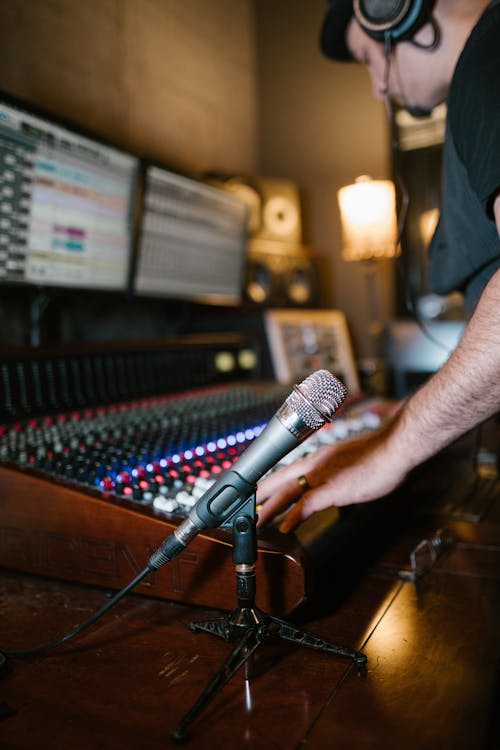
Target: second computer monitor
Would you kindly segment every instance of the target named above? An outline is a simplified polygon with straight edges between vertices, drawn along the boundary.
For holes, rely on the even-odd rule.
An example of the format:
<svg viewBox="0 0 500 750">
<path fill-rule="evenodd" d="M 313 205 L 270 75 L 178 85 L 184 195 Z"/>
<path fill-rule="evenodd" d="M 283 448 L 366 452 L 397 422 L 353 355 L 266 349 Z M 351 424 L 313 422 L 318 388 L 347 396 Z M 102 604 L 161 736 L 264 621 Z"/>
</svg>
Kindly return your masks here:
<svg viewBox="0 0 500 750">
<path fill-rule="evenodd" d="M 136 265 L 132 291 L 138 296 L 160 297 L 221 305 L 238 305 L 241 301 L 247 246 L 248 208 L 242 201 L 229 193 L 189 177 L 179 175 L 151 164 L 146 171 L 141 226 L 138 239 Z"/>
</svg>

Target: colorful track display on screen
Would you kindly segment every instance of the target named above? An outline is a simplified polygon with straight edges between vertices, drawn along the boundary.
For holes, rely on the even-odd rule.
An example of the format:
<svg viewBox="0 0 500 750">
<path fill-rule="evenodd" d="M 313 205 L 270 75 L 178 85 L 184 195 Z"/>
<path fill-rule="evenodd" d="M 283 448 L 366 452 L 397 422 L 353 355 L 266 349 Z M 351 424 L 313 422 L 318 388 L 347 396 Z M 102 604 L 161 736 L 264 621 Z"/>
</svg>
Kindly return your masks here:
<svg viewBox="0 0 500 750">
<path fill-rule="evenodd" d="M 0 101 L 0 281 L 26 283 L 43 286 L 122 290 L 127 288 L 130 261 L 133 205 L 138 160 L 132 156 Z"/>
</svg>

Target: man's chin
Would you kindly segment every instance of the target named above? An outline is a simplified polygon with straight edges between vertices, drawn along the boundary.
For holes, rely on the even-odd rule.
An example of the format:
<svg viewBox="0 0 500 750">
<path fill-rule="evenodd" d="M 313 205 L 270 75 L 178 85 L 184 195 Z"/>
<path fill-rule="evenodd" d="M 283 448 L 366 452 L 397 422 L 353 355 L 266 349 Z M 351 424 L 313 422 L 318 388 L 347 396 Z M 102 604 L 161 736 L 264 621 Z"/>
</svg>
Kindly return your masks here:
<svg viewBox="0 0 500 750">
<path fill-rule="evenodd" d="M 405 110 L 413 117 L 418 119 L 421 118 L 426 118 L 431 116 L 433 110 L 422 107 L 416 106 L 405 106 Z"/>
</svg>

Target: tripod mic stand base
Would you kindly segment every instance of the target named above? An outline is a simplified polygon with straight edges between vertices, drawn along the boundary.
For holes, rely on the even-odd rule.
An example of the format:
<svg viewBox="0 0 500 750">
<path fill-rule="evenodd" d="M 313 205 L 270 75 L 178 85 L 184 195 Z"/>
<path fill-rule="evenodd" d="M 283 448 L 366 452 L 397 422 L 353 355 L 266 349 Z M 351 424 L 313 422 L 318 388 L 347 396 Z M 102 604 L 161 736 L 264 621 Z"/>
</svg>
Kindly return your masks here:
<svg viewBox="0 0 500 750">
<path fill-rule="evenodd" d="M 227 641 L 236 641 L 235 647 L 226 659 L 221 669 L 216 672 L 193 706 L 186 714 L 172 734 L 173 739 L 180 741 L 186 739 L 188 726 L 196 716 L 220 691 L 243 665 L 247 667 L 248 660 L 265 638 L 274 636 L 301 646 L 349 658 L 361 669 L 366 665 L 367 659 L 365 654 L 319 637 L 284 620 L 265 613 L 254 607 L 244 607 L 233 610 L 228 616 L 190 623 L 190 629 L 194 632 L 203 631 L 222 638 Z"/>
<path fill-rule="evenodd" d="M 226 616 L 202 621 L 193 622 L 188 625 L 192 632 L 198 632 L 203 631 L 222 638 L 228 641 L 233 640 L 240 634 L 242 629 L 255 628 L 266 623 L 268 618 L 260 609 L 253 607 L 243 607 L 234 610 Z"/>
<path fill-rule="evenodd" d="M 364 653 L 324 639 L 306 630 L 297 627 L 288 621 L 265 613 L 254 607 L 235 608 L 228 616 L 190 623 L 191 632 L 203 631 L 222 638 L 228 641 L 235 640 L 241 635 L 244 630 L 253 630 L 260 634 L 260 642 L 265 637 L 273 636 L 307 648 L 350 658 L 357 666 L 362 667 L 366 665 L 368 659 Z"/>
</svg>

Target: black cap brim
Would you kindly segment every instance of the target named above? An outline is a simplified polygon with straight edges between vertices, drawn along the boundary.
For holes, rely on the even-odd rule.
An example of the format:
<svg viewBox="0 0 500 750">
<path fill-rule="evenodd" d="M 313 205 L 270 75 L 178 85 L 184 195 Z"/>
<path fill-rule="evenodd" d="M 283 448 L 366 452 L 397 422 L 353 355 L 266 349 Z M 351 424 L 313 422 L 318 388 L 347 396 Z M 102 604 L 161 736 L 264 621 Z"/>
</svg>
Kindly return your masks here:
<svg viewBox="0 0 500 750">
<path fill-rule="evenodd" d="M 347 27 L 354 14 L 352 0 L 331 0 L 321 28 L 320 39 L 320 47 L 323 53 L 328 57 L 334 60 L 341 61 L 354 61 L 347 47 L 345 38 Z"/>
</svg>

